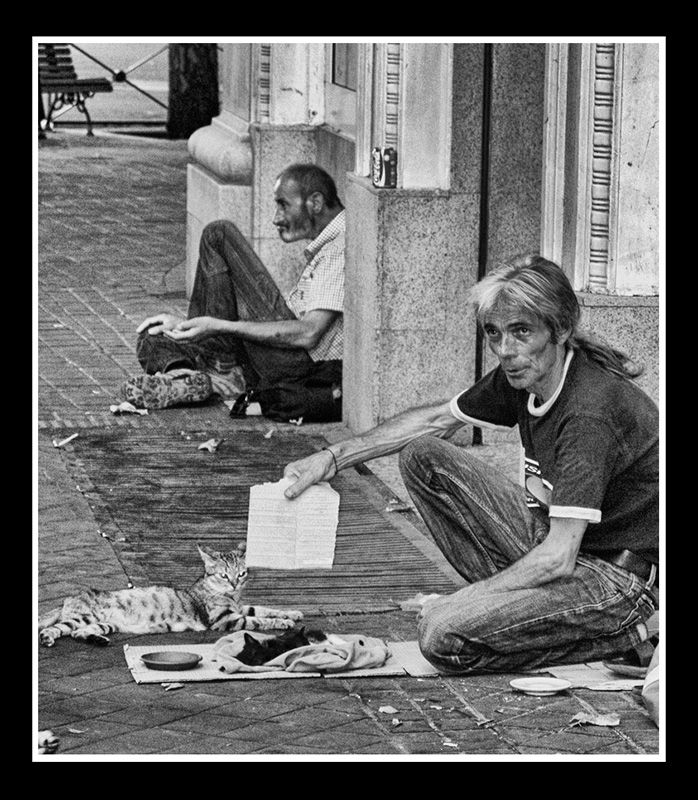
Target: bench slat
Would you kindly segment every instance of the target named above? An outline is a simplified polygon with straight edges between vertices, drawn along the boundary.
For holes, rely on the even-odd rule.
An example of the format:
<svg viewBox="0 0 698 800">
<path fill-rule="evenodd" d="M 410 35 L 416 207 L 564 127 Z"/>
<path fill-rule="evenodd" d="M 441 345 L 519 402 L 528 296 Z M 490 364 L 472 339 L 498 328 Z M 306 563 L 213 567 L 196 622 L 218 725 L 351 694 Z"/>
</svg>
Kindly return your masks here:
<svg viewBox="0 0 698 800">
<path fill-rule="evenodd" d="M 60 92 L 65 92 L 80 91 L 109 92 L 113 91 L 113 85 L 106 79 L 85 79 L 67 80 L 60 78 L 40 80 L 40 88 L 42 91 L 55 93 Z"/>
<path fill-rule="evenodd" d="M 39 44 L 39 83 L 41 91 L 55 93 L 66 92 L 113 92 L 113 86 L 110 80 L 104 77 L 88 78 L 78 78 L 73 64 L 71 50 L 68 45 L 46 44 Z"/>
</svg>

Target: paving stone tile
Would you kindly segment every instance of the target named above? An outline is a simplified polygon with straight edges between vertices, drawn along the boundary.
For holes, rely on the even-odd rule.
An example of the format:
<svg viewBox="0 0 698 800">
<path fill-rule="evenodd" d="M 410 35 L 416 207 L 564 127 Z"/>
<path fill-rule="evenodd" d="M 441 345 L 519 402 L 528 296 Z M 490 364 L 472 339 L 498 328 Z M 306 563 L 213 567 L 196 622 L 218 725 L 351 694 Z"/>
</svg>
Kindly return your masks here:
<svg viewBox="0 0 698 800">
<path fill-rule="evenodd" d="M 90 720 L 120 709 L 124 706 L 119 702 L 96 702 L 83 695 L 77 696 L 67 696 L 49 703 L 39 709 L 39 723 L 41 728 L 52 728 L 57 725 L 64 724 L 77 720 Z"/>
<path fill-rule="evenodd" d="M 60 738 L 59 753 L 69 752 L 75 748 L 82 748 L 100 740 L 111 738 L 120 734 L 133 732 L 132 726 L 105 721 L 102 718 L 86 722 L 81 720 L 73 723 L 52 727 L 53 732 Z"/>
<path fill-rule="evenodd" d="M 185 710 L 193 713 L 204 710 L 218 707 L 221 703 L 220 697 L 216 695 L 210 695 L 192 688 L 197 684 L 185 684 L 184 688 L 173 691 L 166 691 L 158 685 L 157 688 L 162 692 L 157 698 L 157 703 L 163 707 L 175 709 Z"/>
<path fill-rule="evenodd" d="M 229 715 L 219 715 L 215 710 L 191 715 L 169 722 L 166 727 L 176 730 L 184 730 L 219 736 L 229 736 L 236 737 L 237 733 L 252 723 Z"/>
<path fill-rule="evenodd" d="M 59 676 L 40 680 L 40 685 L 46 690 L 68 694 L 85 694 L 105 689 L 109 690 L 109 696 L 113 697 L 112 690 L 120 685 L 131 682 L 131 678 L 126 678 L 117 671 L 108 669 L 68 676 Z"/>
<path fill-rule="evenodd" d="M 127 706 L 100 716 L 100 720 L 128 725 L 136 729 L 141 729 L 167 725 L 173 721 L 187 718 L 192 716 L 191 710 L 176 708 L 163 707 L 152 703 L 144 704 L 131 704 Z"/>
<path fill-rule="evenodd" d="M 571 752 L 591 752 L 611 741 L 618 741 L 618 736 L 608 728 L 600 729 L 600 733 L 586 731 L 575 728 L 565 730 L 546 728 L 536 729 L 509 727 L 500 730 L 508 739 L 531 746 L 540 746 L 544 748 L 561 748 Z"/>
<path fill-rule="evenodd" d="M 271 756 L 276 755 L 286 756 L 293 755 L 303 755 L 324 756 L 329 752 L 325 746 L 314 747 L 307 745 L 291 744 L 287 745 L 277 744 L 256 747 L 248 752 L 251 754 L 258 755 L 267 755 Z M 334 751 L 335 754 L 341 751 Z"/>
<path fill-rule="evenodd" d="M 257 743 L 244 742 L 228 738 L 213 736 L 198 736 L 189 737 L 181 742 L 177 746 L 158 752 L 169 754 L 177 753 L 195 755 L 211 754 L 240 755 L 256 751 L 258 747 Z"/>
<path fill-rule="evenodd" d="M 180 731 L 175 731 L 164 728 L 150 728 L 146 730 L 130 731 L 73 748 L 70 754 L 113 754 L 126 755 L 147 754 L 165 752 L 173 748 L 183 745 L 189 746 L 197 737 Z"/>
<path fill-rule="evenodd" d="M 654 730 L 636 730 L 628 733 L 628 738 L 642 750 L 648 753 L 659 753 L 659 731 L 655 728 Z"/>
<path fill-rule="evenodd" d="M 228 716 L 235 716 L 241 720 L 252 721 L 257 720 L 272 719 L 303 708 L 303 703 L 291 700 L 287 702 L 280 702 L 272 698 L 267 702 L 265 697 L 264 701 L 254 703 L 254 699 L 247 701 L 243 699 L 236 702 L 219 701 L 221 712 Z"/>
<path fill-rule="evenodd" d="M 299 735 L 294 741 L 294 744 L 319 748 L 325 748 L 326 752 L 338 753 L 352 753 L 356 747 L 375 746 L 386 747 L 386 742 L 390 737 L 375 727 L 370 728 L 362 726 L 359 730 L 355 725 L 346 727 L 336 728 Z"/>
<path fill-rule="evenodd" d="M 262 720 L 241 728 L 232 729 L 228 735 L 240 741 L 255 742 L 262 747 L 269 745 L 271 743 L 295 741 L 297 737 L 290 725 L 280 725 L 276 720 Z"/>
</svg>

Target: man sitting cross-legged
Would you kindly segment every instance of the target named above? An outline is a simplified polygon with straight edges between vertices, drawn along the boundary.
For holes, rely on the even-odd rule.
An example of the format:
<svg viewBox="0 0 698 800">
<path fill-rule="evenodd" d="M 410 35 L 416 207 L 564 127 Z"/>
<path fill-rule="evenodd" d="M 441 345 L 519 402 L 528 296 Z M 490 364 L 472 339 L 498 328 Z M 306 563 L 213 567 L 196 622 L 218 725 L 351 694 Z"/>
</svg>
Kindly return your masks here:
<svg viewBox="0 0 698 800">
<path fill-rule="evenodd" d="M 323 386 L 312 395 L 316 412 L 329 418 L 341 419 L 341 387 L 343 332 L 345 214 L 332 177 L 314 164 L 293 164 L 279 174 L 274 191 L 276 210 L 273 222 L 285 244 L 305 239 L 311 240 L 305 251 L 307 263 L 294 288 L 285 299 L 269 273 L 241 232 L 227 219 L 209 223 L 202 232 L 198 265 L 186 321 L 168 313 L 150 316 L 138 328 L 137 355 L 145 373 L 129 380 L 121 388 L 122 397 L 138 408 L 159 408 L 203 401 L 216 392 L 225 399 L 237 397 L 247 389 L 273 386 L 280 382 L 299 387 L 315 382 Z"/>
<path fill-rule="evenodd" d="M 579 302 L 562 268 L 536 254 L 518 258 L 480 280 L 472 293 L 476 314 L 499 365 L 479 381 L 448 401 L 406 411 L 371 430 L 287 465 L 284 475 L 292 481 L 285 494 L 292 500 L 312 484 L 332 479 L 338 470 L 399 451 L 401 474 L 412 499 L 443 554 L 467 583 L 453 594 L 428 598 L 421 610 L 416 630 L 423 655 L 445 674 L 478 671 L 506 672 L 620 657 L 652 640 L 651 622 L 658 607 L 659 463 L 658 408 L 633 380 L 640 372 L 622 352 L 581 330 Z M 525 454 L 525 485 L 517 486 L 467 449 L 444 440 L 464 424 L 509 428 L 518 426 Z"/>
</svg>

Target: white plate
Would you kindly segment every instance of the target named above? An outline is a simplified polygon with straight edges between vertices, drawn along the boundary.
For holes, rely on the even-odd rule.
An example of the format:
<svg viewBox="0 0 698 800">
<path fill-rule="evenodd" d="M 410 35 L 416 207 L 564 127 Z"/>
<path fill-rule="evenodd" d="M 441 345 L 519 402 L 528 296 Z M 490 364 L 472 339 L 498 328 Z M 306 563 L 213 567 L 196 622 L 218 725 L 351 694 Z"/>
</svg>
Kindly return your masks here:
<svg viewBox="0 0 698 800">
<path fill-rule="evenodd" d="M 552 695 L 570 688 L 572 683 L 568 680 L 542 677 L 536 677 L 534 678 L 527 678 L 517 679 L 510 681 L 510 686 L 515 689 L 530 695 L 541 696 Z"/>
</svg>

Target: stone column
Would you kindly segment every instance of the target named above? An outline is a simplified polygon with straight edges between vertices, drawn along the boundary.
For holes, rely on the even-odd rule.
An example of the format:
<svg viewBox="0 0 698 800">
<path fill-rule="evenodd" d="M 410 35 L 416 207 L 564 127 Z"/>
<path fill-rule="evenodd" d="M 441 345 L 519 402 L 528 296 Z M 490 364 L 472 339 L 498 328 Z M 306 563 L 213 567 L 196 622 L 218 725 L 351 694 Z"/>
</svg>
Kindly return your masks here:
<svg viewBox="0 0 698 800">
<path fill-rule="evenodd" d="M 198 255 L 198 245 L 202 229 L 208 222 L 221 218 L 231 219 L 249 239 L 283 291 L 291 288 L 302 265 L 303 243 L 283 244 L 272 224 L 274 212 L 273 189 L 277 174 L 287 165 L 296 161 L 314 162 L 316 154 L 315 134 L 317 126 L 323 122 L 324 102 L 324 44 L 275 44 L 224 44 L 220 61 L 221 113 L 207 126 L 195 132 L 187 142 L 193 163 L 188 165 L 187 204 L 187 293 L 191 293 Z"/>
<path fill-rule="evenodd" d="M 250 74 L 251 45 L 223 45 L 223 52 L 219 61 L 221 112 L 209 125 L 194 132 L 187 142 L 192 161 L 187 167 L 187 239 L 186 284 L 187 297 L 191 295 L 196 269 L 200 236 L 205 225 L 214 220 L 224 218 L 232 220 L 247 237 L 252 235 L 251 205 L 252 201 L 252 147 L 248 129 L 251 99 L 249 86 Z"/>
<path fill-rule="evenodd" d="M 372 59 L 370 91 L 360 92 L 356 168 L 348 189 L 347 274 L 345 338 L 345 419 L 353 429 L 364 429 L 413 405 L 447 399 L 473 383 L 475 371 L 476 325 L 466 294 L 476 280 L 481 252 L 483 171 L 483 101 L 485 90 L 485 48 L 483 44 L 432 44 L 402 43 L 374 45 L 360 63 L 364 75 L 370 73 L 365 61 Z M 537 248 L 540 226 L 541 135 L 543 115 L 544 46 L 540 45 L 496 45 L 493 49 L 489 162 L 489 184 L 487 253 L 490 263 L 519 251 Z M 398 154 L 398 188 L 374 189 L 368 177 L 369 153 L 372 145 L 396 146 Z"/>
<path fill-rule="evenodd" d="M 454 131 L 459 156 L 480 160 L 480 113 L 472 114 L 472 105 L 481 103 L 482 48 L 455 48 L 450 44 L 395 44 L 363 45 L 357 123 L 356 174 L 349 177 L 347 192 L 347 247 L 345 329 L 345 420 L 353 430 L 363 430 L 411 406 L 448 397 L 473 378 L 473 324 L 463 297 L 473 278 L 473 265 L 477 264 L 478 171 L 459 170 L 457 190 L 451 192 Z M 374 189 L 368 176 L 371 146 L 395 146 L 398 152 L 398 188 Z M 452 122 L 453 96 L 464 97 L 468 110 L 459 124 L 474 123 L 465 136 Z"/>
<path fill-rule="evenodd" d="M 541 242 L 542 253 L 565 266 L 583 308 L 583 321 L 589 328 L 645 365 L 646 372 L 639 382 L 652 397 L 658 398 L 659 265 L 659 45 L 651 43 L 548 44 L 546 82 L 546 127 L 543 184 L 543 222 Z"/>
</svg>

